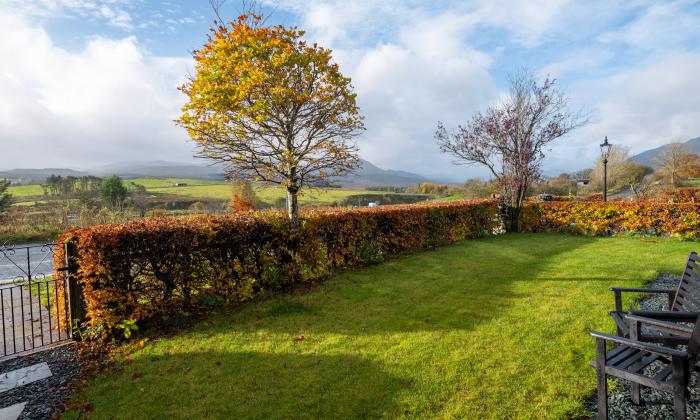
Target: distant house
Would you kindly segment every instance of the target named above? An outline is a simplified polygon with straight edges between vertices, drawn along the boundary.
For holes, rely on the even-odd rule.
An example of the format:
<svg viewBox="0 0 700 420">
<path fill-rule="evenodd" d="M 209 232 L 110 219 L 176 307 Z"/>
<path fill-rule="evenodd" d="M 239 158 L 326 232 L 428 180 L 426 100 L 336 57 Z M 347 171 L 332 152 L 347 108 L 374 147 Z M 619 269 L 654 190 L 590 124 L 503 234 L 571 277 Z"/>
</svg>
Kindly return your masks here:
<svg viewBox="0 0 700 420">
<path fill-rule="evenodd" d="M 380 206 L 379 205 L 379 203 L 375 202 L 369 202 L 368 205 L 368 207 L 372 208 Z"/>
<path fill-rule="evenodd" d="M 576 183 L 577 183 L 578 186 L 585 186 L 589 184 L 590 183 L 590 179 L 577 179 Z"/>
</svg>

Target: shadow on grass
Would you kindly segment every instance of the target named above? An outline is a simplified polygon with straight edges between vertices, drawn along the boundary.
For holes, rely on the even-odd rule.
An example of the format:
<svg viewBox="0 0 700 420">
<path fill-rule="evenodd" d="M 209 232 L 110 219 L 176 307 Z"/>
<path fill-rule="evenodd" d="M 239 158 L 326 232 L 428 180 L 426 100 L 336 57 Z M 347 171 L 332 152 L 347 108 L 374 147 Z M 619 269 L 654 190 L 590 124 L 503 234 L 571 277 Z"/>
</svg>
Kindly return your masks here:
<svg viewBox="0 0 700 420">
<path fill-rule="evenodd" d="M 251 352 L 199 352 L 163 355 L 142 355 L 133 362 L 122 365 L 118 372 L 108 376 L 92 387 L 89 402 L 92 409 L 91 418 L 113 417 L 126 418 L 377 418 L 396 412 L 393 395 L 408 385 L 407 381 L 390 376 L 377 365 L 359 358 L 347 356 L 325 356 L 290 354 L 267 354 Z M 106 407 L 119 407 L 118 412 L 106 412 Z M 79 402 L 79 406 L 85 406 L 85 402 Z"/>
<path fill-rule="evenodd" d="M 351 335 L 360 335 L 393 332 L 432 331 L 461 329 L 467 330 L 496 317 L 518 299 L 527 298 L 531 294 L 513 291 L 512 282 L 535 279 L 552 258 L 590 243 L 596 239 L 585 237 L 563 237 L 540 241 L 531 235 L 507 235 L 503 237 L 468 241 L 391 260 L 381 264 L 338 275 L 324 284 L 303 293 L 291 294 L 247 305 L 240 312 L 213 318 L 214 326 L 206 329 L 216 334 L 234 331 L 248 333 L 261 329 L 294 334 L 300 332 L 327 332 Z"/>
</svg>

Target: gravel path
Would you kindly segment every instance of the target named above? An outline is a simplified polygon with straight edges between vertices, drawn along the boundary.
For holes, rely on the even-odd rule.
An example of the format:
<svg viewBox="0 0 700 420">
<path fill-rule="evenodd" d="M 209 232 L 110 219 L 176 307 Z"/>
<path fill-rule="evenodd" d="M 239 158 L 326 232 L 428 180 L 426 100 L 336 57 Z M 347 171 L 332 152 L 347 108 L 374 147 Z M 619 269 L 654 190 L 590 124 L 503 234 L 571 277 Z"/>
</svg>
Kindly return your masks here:
<svg viewBox="0 0 700 420">
<path fill-rule="evenodd" d="M 0 407 L 8 407 L 14 404 L 25 402 L 27 403 L 19 419 L 50 419 L 54 416 L 69 394 L 68 384 L 80 371 L 76 346 L 73 343 L 52 349 L 13 359 L 0 363 L 0 374 L 44 362 L 48 364 L 51 371 L 51 376 L 47 378 L 21 386 L 0 394 Z"/>
<path fill-rule="evenodd" d="M 609 419 L 674 419 L 672 397 L 670 393 L 654 390 L 647 387 L 642 387 L 641 395 L 645 405 L 637 406 L 632 403 L 630 396 L 630 385 L 628 381 L 615 379 L 618 385 L 617 390 L 609 396 Z M 700 392 L 698 388 L 698 375 L 696 371 L 691 379 L 690 390 L 690 397 L 688 401 L 688 419 L 700 419 Z M 667 295 L 651 295 L 640 302 L 641 309 L 656 310 L 667 309 Z M 676 288 L 681 276 L 671 275 L 662 275 L 648 285 L 652 288 Z M 595 396 L 588 401 L 587 408 L 597 414 L 597 399 Z M 658 366 L 651 365 L 651 369 L 658 369 Z"/>
</svg>

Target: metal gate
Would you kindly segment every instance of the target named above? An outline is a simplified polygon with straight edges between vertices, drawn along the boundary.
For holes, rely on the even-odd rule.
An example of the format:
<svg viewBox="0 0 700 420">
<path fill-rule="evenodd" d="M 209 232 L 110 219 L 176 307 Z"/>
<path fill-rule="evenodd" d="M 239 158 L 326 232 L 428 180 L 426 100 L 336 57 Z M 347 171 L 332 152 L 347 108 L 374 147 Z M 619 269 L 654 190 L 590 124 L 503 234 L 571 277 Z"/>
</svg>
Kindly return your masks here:
<svg viewBox="0 0 700 420">
<path fill-rule="evenodd" d="M 53 260 L 57 243 L 46 243 L 34 245 L 18 246 L 5 244 L 0 246 L 0 314 L 2 318 L 2 333 L 3 342 L 0 348 L 0 358 L 22 352 L 30 351 L 71 339 L 70 300 L 68 294 L 69 283 L 67 277 L 62 274 L 54 277 Z"/>
</svg>

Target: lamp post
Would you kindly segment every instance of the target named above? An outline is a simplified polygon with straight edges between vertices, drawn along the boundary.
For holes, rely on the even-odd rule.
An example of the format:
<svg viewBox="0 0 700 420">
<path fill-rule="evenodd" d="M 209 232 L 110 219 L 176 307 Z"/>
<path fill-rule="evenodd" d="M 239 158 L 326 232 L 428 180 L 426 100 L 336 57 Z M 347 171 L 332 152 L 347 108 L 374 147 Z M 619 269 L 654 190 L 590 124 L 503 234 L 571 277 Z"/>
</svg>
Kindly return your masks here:
<svg viewBox="0 0 700 420">
<path fill-rule="evenodd" d="M 603 159 L 604 169 L 604 177 L 603 194 L 604 202 L 607 202 L 607 166 L 609 154 L 612 146 L 608 141 L 607 135 L 604 141 L 601 145 L 600 143 L 601 154 Z"/>
</svg>

